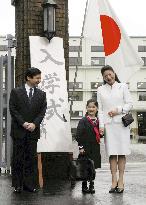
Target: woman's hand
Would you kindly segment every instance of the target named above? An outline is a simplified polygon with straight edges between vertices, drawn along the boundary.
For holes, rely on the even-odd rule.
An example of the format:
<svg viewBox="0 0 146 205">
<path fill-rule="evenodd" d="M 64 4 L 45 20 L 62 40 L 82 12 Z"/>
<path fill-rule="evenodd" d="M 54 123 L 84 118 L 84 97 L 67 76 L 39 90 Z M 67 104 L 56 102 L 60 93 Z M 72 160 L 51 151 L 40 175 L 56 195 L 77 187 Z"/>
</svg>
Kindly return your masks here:
<svg viewBox="0 0 146 205">
<path fill-rule="evenodd" d="M 114 117 L 114 116 L 118 115 L 118 109 L 114 109 L 116 110 L 110 110 L 112 111 L 108 112 L 108 114 L 110 117 Z"/>
<path fill-rule="evenodd" d="M 101 136 L 104 135 L 104 128 L 99 128 L 99 132 Z"/>
</svg>

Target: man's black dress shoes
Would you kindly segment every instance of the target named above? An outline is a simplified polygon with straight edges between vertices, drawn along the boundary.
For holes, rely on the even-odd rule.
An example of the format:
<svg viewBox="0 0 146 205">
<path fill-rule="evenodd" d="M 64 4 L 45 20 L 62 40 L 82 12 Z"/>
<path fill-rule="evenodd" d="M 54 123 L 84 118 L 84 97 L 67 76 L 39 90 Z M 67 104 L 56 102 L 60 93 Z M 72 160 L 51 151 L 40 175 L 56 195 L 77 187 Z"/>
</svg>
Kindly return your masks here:
<svg viewBox="0 0 146 205">
<path fill-rule="evenodd" d="M 14 193 L 21 193 L 22 192 L 22 188 L 20 187 L 15 187 L 14 189 Z"/>
<path fill-rule="evenodd" d="M 38 192 L 38 189 L 34 188 L 29 188 L 25 186 L 24 185 L 23 190 L 26 191 L 34 193 Z"/>
</svg>

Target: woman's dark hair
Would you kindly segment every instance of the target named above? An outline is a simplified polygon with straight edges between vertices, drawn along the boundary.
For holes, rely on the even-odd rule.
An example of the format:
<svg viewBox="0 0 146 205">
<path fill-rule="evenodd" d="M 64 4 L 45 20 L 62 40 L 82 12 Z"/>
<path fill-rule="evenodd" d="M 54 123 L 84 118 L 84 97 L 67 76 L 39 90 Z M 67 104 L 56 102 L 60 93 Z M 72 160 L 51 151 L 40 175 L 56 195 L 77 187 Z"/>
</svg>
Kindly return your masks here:
<svg viewBox="0 0 146 205">
<path fill-rule="evenodd" d="M 27 77 L 33 78 L 35 76 L 41 74 L 41 72 L 38 68 L 32 67 L 30 68 L 28 68 L 25 73 L 25 79 L 27 82 Z"/>
<path fill-rule="evenodd" d="M 108 65 L 105 66 L 101 68 L 101 73 L 103 77 L 104 72 L 108 70 L 113 71 L 111 72 L 115 73 L 115 82 L 116 80 L 119 84 L 120 82 L 120 81 L 117 75 L 112 67 Z M 106 81 L 104 79 L 104 84 L 106 84 Z"/>
<path fill-rule="evenodd" d="M 98 109 L 98 102 L 94 99 L 89 99 L 86 104 L 87 107 L 89 104 L 90 103 L 94 103 L 94 104 Z M 87 116 L 89 114 L 86 112 L 85 116 Z M 96 114 L 96 118 L 97 116 L 98 111 Z"/>
</svg>

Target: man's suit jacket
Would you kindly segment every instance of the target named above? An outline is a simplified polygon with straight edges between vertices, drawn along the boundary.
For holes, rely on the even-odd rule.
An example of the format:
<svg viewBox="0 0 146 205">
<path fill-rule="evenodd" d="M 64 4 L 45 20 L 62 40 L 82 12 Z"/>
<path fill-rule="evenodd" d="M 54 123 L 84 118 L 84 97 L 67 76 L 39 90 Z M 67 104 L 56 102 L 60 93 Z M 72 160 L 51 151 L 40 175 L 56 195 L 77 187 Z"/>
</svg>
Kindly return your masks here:
<svg viewBox="0 0 146 205">
<path fill-rule="evenodd" d="M 40 124 L 44 118 L 47 106 L 46 97 L 46 93 L 41 90 L 37 88 L 34 88 L 34 93 L 30 103 L 26 90 L 24 86 L 21 87 L 20 87 L 12 89 L 10 96 L 9 106 L 10 112 L 12 118 L 11 131 L 11 137 L 15 139 L 23 139 L 29 132 L 31 139 L 38 140 L 36 139 L 40 138 Z M 35 130 L 32 132 L 27 131 L 22 125 L 26 122 L 33 123 L 37 126 L 36 127 Z"/>
</svg>

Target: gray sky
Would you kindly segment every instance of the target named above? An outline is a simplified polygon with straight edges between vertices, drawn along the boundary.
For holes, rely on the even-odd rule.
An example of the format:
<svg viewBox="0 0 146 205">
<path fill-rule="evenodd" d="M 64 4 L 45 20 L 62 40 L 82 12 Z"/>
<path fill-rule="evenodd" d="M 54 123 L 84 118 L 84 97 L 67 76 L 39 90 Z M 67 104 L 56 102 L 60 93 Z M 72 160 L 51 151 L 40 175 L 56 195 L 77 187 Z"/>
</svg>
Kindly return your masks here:
<svg viewBox="0 0 146 205">
<path fill-rule="evenodd" d="M 110 5 L 111 5 L 115 12 L 121 23 L 128 35 L 133 36 L 146 36 L 146 0 L 109 0 Z M 70 26 L 69 24 L 70 35 L 79 35 L 81 32 L 82 23 L 83 19 L 86 1 L 87 0 L 68 0 L 69 2 L 69 8 Z"/>
<path fill-rule="evenodd" d="M 0 35 L 13 34 L 14 36 L 15 32 L 15 9 L 12 5 L 11 7 L 11 0 L 1 0 L 0 11 Z"/>
<path fill-rule="evenodd" d="M 121 23 L 128 34 L 128 35 L 133 36 L 146 36 L 146 25 L 145 21 L 146 17 L 146 0 L 109 0 L 110 3 L 121 22 Z M 85 8 L 86 0 L 68 0 L 69 2 L 69 31 L 71 36 L 76 36 L 81 34 L 82 24 Z M 11 4 L 11 0 L 1 0 L 0 13 L 0 35 L 5 35 L 9 33 L 13 34 L 14 36 L 15 32 L 15 9 Z"/>
</svg>

